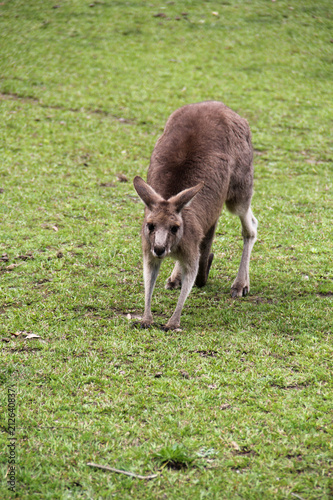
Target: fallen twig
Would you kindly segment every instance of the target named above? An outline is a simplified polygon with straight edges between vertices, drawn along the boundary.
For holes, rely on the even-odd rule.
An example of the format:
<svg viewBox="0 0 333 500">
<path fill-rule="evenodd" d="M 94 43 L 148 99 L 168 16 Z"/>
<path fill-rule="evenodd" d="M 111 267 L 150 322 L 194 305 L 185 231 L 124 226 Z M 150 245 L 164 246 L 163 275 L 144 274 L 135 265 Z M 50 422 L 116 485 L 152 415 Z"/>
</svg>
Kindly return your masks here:
<svg viewBox="0 0 333 500">
<path fill-rule="evenodd" d="M 111 471 L 117 473 L 126 475 L 132 477 L 145 480 L 153 479 L 159 476 L 157 475 L 159 474 L 148 475 L 150 476 L 144 476 L 133 473 L 130 472 L 117 469 L 107 466 L 97 464 L 93 463 L 87 463 L 88 466 L 90 466 L 102 469 Z"/>
<path fill-rule="evenodd" d="M 301 500 L 303 500 L 305 499 L 301 496 L 292 492 L 291 495 L 292 495 L 297 498 Z"/>
</svg>

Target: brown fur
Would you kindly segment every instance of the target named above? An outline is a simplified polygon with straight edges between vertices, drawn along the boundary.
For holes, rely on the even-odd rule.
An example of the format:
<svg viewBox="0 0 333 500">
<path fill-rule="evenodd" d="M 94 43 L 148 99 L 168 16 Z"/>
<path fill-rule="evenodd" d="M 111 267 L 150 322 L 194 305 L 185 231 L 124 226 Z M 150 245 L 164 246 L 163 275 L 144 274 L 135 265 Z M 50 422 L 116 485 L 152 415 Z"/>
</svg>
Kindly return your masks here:
<svg viewBox="0 0 333 500">
<path fill-rule="evenodd" d="M 152 320 L 150 309 L 150 302 L 161 259 L 168 255 L 178 261 L 172 274 L 167 283 L 167 288 L 176 288 L 186 283 L 186 290 L 181 292 L 175 313 L 167 324 L 167 328 L 179 328 L 181 310 L 194 281 L 200 287 L 206 283 L 213 256 L 210 251 L 217 223 L 224 203 L 230 211 L 240 216 L 243 228 L 244 248 L 239 272 L 232 288 L 232 296 L 244 296 L 249 290 L 248 263 L 256 235 L 257 220 L 253 217 L 250 206 L 253 188 L 253 153 L 248 122 L 222 103 L 213 101 L 187 105 L 177 110 L 169 117 L 162 135 L 158 140 L 152 154 L 146 183 L 137 176 L 134 181 L 135 188 L 146 205 L 142 234 L 145 271 L 146 307 L 142 322 L 143 326 L 149 326 Z M 178 226 L 177 233 L 173 234 L 175 224 Z"/>
</svg>

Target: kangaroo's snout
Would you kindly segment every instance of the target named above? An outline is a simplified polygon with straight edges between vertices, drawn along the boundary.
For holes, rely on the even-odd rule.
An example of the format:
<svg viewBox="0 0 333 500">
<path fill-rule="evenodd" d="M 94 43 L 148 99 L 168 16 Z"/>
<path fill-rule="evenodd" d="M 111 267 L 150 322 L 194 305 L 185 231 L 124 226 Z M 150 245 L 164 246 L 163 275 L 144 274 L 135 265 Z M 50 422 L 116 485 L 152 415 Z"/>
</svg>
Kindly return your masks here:
<svg viewBox="0 0 333 500">
<path fill-rule="evenodd" d="M 156 256 L 156 257 L 161 258 L 165 255 L 166 251 L 165 247 L 158 246 L 154 246 L 153 251 Z"/>
</svg>

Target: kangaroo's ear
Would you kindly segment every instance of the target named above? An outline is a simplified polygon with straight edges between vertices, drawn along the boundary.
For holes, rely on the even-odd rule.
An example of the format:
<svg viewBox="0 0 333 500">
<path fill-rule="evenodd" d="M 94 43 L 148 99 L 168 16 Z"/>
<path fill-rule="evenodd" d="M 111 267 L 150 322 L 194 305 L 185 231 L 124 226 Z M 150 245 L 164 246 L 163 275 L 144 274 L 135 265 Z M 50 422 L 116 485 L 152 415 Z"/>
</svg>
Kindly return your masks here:
<svg viewBox="0 0 333 500">
<path fill-rule="evenodd" d="M 138 194 L 147 207 L 151 210 L 153 205 L 159 202 L 163 201 L 163 198 L 150 186 L 140 177 L 136 176 L 133 181 L 134 186 Z"/>
<path fill-rule="evenodd" d="M 174 204 L 178 213 L 186 206 L 188 206 L 196 194 L 203 188 L 204 184 L 203 181 L 195 186 L 192 187 L 184 190 L 172 197 L 168 200 L 169 202 Z"/>
</svg>

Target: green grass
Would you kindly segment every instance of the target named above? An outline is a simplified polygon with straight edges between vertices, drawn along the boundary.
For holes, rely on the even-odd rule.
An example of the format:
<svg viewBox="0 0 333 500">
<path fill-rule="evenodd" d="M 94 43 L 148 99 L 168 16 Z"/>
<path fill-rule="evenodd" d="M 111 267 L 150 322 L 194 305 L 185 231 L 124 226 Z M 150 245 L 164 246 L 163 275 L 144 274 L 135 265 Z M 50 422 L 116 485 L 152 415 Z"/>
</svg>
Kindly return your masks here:
<svg viewBox="0 0 333 500">
<path fill-rule="evenodd" d="M 1 449 L 0 498 L 45 499 L 155 498 L 160 499 L 328 499 L 333 497 L 332 403 L 332 293 L 333 211 L 332 78 L 333 74 L 332 11 L 330 1 L 196 1 L 168 2 L 59 0 L 59 2 L 6 0 L 0 3 L 0 224 Z M 130 181 L 137 174 L 145 177 L 151 151 L 170 113 L 180 105 L 208 99 L 220 99 L 250 121 L 255 151 L 255 191 L 252 209 L 259 222 L 258 238 L 251 258 L 251 295 L 241 300 L 231 300 L 229 290 L 238 268 L 242 246 L 239 220 L 224 211 L 214 243 L 215 258 L 207 287 L 193 290 L 182 313 L 182 332 L 140 331 L 131 328 L 131 318 L 142 314 L 144 306 L 140 230 L 143 208 Z M 16 387 L 16 493 L 7 491 L 8 439 L 7 387 Z M 178 294 L 164 291 L 163 284 L 172 266 L 165 262 L 154 294 L 153 311 L 156 322 L 165 322 L 174 309 Z M 87 467 L 88 461 L 144 475 L 159 474 L 156 479 L 145 481 Z M 26 339 L 25 332 L 32 333 L 41 337 Z M 129 182 L 118 180 L 122 173 Z"/>
</svg>

